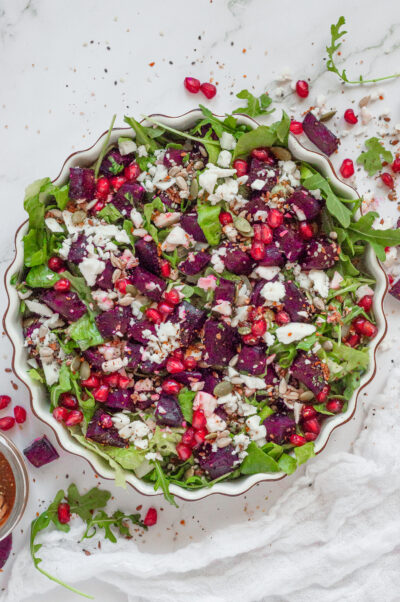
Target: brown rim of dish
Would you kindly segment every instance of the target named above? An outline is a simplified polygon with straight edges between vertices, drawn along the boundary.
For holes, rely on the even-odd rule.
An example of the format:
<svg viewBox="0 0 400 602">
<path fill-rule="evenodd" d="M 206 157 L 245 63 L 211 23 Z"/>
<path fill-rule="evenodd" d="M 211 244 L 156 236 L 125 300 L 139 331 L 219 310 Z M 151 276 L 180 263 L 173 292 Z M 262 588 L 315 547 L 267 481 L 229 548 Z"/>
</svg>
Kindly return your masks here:
<svg viewBox="0 0 400 602">
<path fill-rule="evenodd" d="M 15 368 L 15 359 L 16 349 L 13 341 L 6 327 L 6 319 L 10 306 L 10 299 L 7 286 L 7 276 L 13 265 L 16 259 L 17 249 L 16 241 L 19 232 L 24 227 L 28 220 L 26 220 L 20 225 L 15 234 L 14 239 L 14 257 L 10 265 L 8 266 L 4 276 L 4 281 L 7 298 L 7 306 L 3 316 L 3 327 L 6 334 L 12 345 L 12 369 L 14 374 L 28 389 L 30 400 L 30 404 L 33 414 L 42 422 L 52 429 L 58 443 L 63 450 L 86 460 L 93 470 L 95 474 L 99 473 L 101 478 L 112 481 L 113 477 L 106 477 L 101 474 L 101 471 L 94 467 L 90 459 L 78 453 L 66 449 L 62 444 L 55 428 L 48 422 L 42 418 L 36 413 L 33 402 L 33 395 L 29 384 L 18 375 Z M 383 304 L 385 298 L 388 290 L 388 280 L 385 272 L 378 260 L 378 266 L 385 278 L 386 286 L 382 297 L 381 308 L 384 321 L 384 330 L 381 337 L 377 342 L 373 354 L 374 367 L 370 379 L 358 388 L 352 413 L 342 422 L 334 426 L 328 434 L 325 444 L 316 454 L 317 455 L 323 451 L 328 443 L 333 432 L 338 428 L 343 426 L 352 419 L 357 409 L 359 396 L 362 390 L 371 383 L 375 376 L 377 370 L 376 359 L 376 353 L 379 346 L 386 335 L 388 326 Z M 220 495 L 230 497 L 237 497 L 246 493 L 255 486 L 265 482 L 273 483 L 281 480 L 289 475 L 284 475 L 278 479 L 261 478 L 255 483 L 251 485 L 245 490 L 238 493 L 229 493 L 215 492 L 211 491 L 199 499 L 189 499 L 178 494 L 174 493 L 174 497 L 189 502 L 195 502 L 213 495 Z M 74 156 L 88 151 L 92 149 L 108 131 L 108 130 L 101 134 L 94 144 L 85 149 L 76 151 L 68 156 L 65 160 L 59 173 L 53 182 L 59 178 L 67 162 Z M 335 177 L 339 179 L 332 163 L 328 157 L 321 153 L 307 148 L 299 142 L 293 134 L 290 134 L 303 149 L 316 155 L 320 156 L 327 161 Z M 161 117 L 177 119 L 198 111 L 198 109 L 193 109 L 175 117 L 166 115 L 159 113 L 153 113 L 148 117 Z M 138 493 L 147 497 L 152 497 L 155 495 L 162 495 L 162 491 L 158 494 L 143 493 L 133 484 L 127 481 L 130 486 Z M 236 114 L 246 117 L 258 125 L 260 125 L 257 121 L 243 114 Z M 117 127 L 112 129 L 122 130 L 129 130 L 132 128 L 126 127 L 121 128 Z M 346 183 L 355 192 L 358 196 L 357 190 L 352 186 Z M 218 118 L 223 116 L 216 115 Z"/>
<path fill-rule="evenodd" d="M 5 434 L 1 432 L 1 438 L 5 440 L 6 446 L 8 445 L 12 453 L 15 457 L 22 474 L 25 487 L 25 494 L 22 506 L 21 507 L 12 527 L 5 536 L 2 536 L 3 539 L 13 532 L 20 521 L 25 511 L 29 497 L 30 486 L 28 470 L 22 453 L 17 447 L 15 443 Z M 27 386 L 30 396 L 32 411 L 33 409 L 31 392 L 28 385 L 18 377 L 14 369 L 14 354 L 15 350 L 12 342 L 13 350 L 12 368 L 16 377 Z M 12 510 L 17 503 L 17 497 L 18 493 L 16 488 L 16 494 Z M 8 518 L 2 526 L 3 527 L 7 526 Z M 17 480 L 14 474 L 15 482 Z M 8 339 L 10 337 L 7 332 Z"/>
</svg>

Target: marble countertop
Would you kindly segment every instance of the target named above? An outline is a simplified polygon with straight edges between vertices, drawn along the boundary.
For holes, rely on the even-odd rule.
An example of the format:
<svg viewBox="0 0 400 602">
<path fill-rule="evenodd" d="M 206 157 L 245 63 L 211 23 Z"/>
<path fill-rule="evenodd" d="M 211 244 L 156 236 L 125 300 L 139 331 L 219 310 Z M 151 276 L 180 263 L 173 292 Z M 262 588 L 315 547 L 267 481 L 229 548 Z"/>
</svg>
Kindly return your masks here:
<svg viewBox="0 0 400 602">
<path fill-rule="evenodd" d="M 335 75 L 325 71 L 324 49 L 329 40 L 329 27 L 342 14 L 346 16 L 348 29 L 342 56 L 351 75 L 387 75 L 397 70 L 400 58 L 400 6 L 389 0 L 380 0 L 378 20 L 375 3 L 338 0 L 330 4 L 307 0 L 295 4 L 290 0 L 219 0 L 191 3 L 180 0 L 136 2 L 125 0 L 69 0 L 68 4 L 47 0 L 1 0 L 0 5 L 0 130 L 1 134 L 0 181 L 2 216 L 0 223 L 0 270 L 2 275 L 13 256 L 14 232 L 25 218 L 22 203 L 25 186 L 39 177 L 56 177 L 65 158 L 73 151 L 89 147 L 108 126 L 113 113 L 118 114 L 116 125 L 122 125 L 124 113 L 137 117 L 154 112 L 177 115 L 196 107 L 199 100 L 220 115 L 240 105 L 234 95 L 244 87 L 258 94 L 267 90 L 276 101 L 277 115 L 283 106 L 296 119 L 312 104 L 338 109 L 335 125 L 343 135 L 347 130 L 341 116 L 346 108 L 355 107 L 362 96 L 378 91 L 379 98 L 369 106 L 373 118 L 368 128 L 358 128 L 357 135 L 344 135 L 338 155 L 332 159 L 337 167 L 345 157 L 357 158 L 368 130 L 384 133 L 389 126 L 384 117 L 390 116 L 390 127 L 400 122 L 400 79 L 388 81 L 378 86 L 343 86 Z M 29 467 L 31 491 L 25 516 L 15 532 L 14 550 L 27 545 L 30 520 L 45 507 L 57 490 L 73 482 L 85 487 L 98 483 L 118 497 L 118 505 L 126 511 L 152 504 L 161 510 L 158 526 L 137 543 L 151 552 L 175 549 L 190 541 L 212 536 L 214 527 L 258 518 L 286 490 L 299 473 L 270 486 L 266 482 L 239 498 L 214 497 L 195 503 L 179 503 L 179 510 L 168 506 L 161 498 L 146 499 L 131 489 L 124 491 L 95 476 L 87 462 L 60 450 L 60 460 L 39 470 Z M 373 399 L 387 377 L 392 352 L 388 344 L 378 357 L 378 376 L 364 393 L 356 417 L 332 436 L 324 453 L 330 454 L 349 448 L 361 427 L 366 396 Z M 4 333 L 0 341 L 0 393 L 10 394 L 14 402 L 29 407 L 28 392 L 10 373 L 11 347 Z M 45 432 L 54 443 L 54 434 L 30 413 L 26 424 L 9 432 L 20 448 Z M 356 183 L 361 193 L 374 192 L 381 214 L 398 219 L 397 202 L 389 202 L 383 191 L 357 173 Z M 211 101 L 186 93 L 181 82 L 187 74 L 218 85 L 218 95 Z M 289 80 L 281 81 L 284 73 L 310 82 L 310 97 L 300 105 L 293 95 Z M 390 323 L 389 340 L 395 340 L 400 331 L 394 300 L 387 300 L 386 309 Z M 91 582 L 80 587 L 95 594 L 98 601 L 110 600 L 112 592 Z M 57 590 L 57 601 L 72 600 L 70 592 Z M 0 588 L 6 586 L 10 560 L 0 578 Z M 4 312 L 6 301 L 4 290 L 0 297 L 0 312 Z M 112 594 L 114 602 L 126 601 L 126 597 Z M 55 599 L 52 591 L 42 602 Z"/>
</svg>

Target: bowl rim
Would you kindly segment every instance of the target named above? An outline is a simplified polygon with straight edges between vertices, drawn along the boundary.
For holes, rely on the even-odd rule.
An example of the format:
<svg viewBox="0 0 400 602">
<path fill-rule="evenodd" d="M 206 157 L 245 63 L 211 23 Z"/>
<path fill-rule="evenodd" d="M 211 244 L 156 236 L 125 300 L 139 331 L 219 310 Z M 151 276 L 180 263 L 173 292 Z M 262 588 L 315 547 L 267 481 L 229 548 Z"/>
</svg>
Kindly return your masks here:
<svg viewBox="0 0 400 602">
<path fill-rule="evenodd" d="M 26 464 L 22 454 L 13 441 L 2 432 L 0 435 L 0 452 L 4 454 L 8 462 L 10 463 L 6 455 L 10 455 L 15 464 L 15 467 L 11 466 L 13 472 L 16 485 L 16 494 L 13 506 L 9 517 L 4 525 L 0 526 L 0 541 L 4 540 L 15 528 L 21 519 L 25 511 L 29 496 L 29 478 Z M 19 472 L 15 475 L 15 468 Z M 18 491 L 19 486 L 21 491 Z M 20 494 L 22 497 L 18 498 Z"/>
<path fill-rule="evenodd" d="M 4 280 L 7 297 L 7 306 L 3 316 L 3 326 L 12 346 L 12 358 L 11 365 L 14 375 L 27 387 L 32 411 L 38 419 L 51 428 L 61 448 L 86 460 L 95 473 L 108 480 L 114 480 L 114 476 L 104 474 L 105 468 L 99 456 L 74 440 L 74 446 L 79 445 L 80 450 L 73 451 L 64 441 L 65 436 L 70 442 L 71 436 L 66 431 L 57 429 L 49 412 L 49 421 L 37 412 L 35 405 L 35 395 L 31 388 L 30 381 L 25 369 L 23 376 L 16 366 L 16 345 L 10 332 L 12 321 L 10 317 L 12 302 L 10 294 L 10 273 L 20 254 L 22 246 L 21 233 L 29 220 L 25 220 L 16 231 L 14 238 L 14 258 L 5 271 Z M 387 320 L 382 306 L 388 289 L 388 280 L 382 266 L 369 248 L 369 258 L 373 265 L 374 275 L 378 282 L 380 278 L 382 287 L 379 302 L 374 305 L 375 315 L 382 321 L 379 331 L 370 348 L 370 365 L 359 386 L 354 392 L 350 401 L 353 405 L 351 412 L 331 417 L 338 419 L 336 424 L 325 423 L 324 443 L 316 450 L 316 456 L 324 450 L 333 432 L 339 427 L 350 421 L 356 412 L 360 393 L 374 378 L 377 370 L 376 359 L 376 352 L 387 332 Z M 176 485 L 171 485 L 170 489 L 173 496 L 185 501 L 197 501 L 216 494 L 232 497 L 242 495 L 261 482 L 273 482 L 281 480 L 288 475 L 279 473 L 257 473 L 257 475 L 249 475 L 233 481 L 220 482 L 208 488 L 188 490 Z M 290 132 L 289 142 L 316 160 L 325 164 L 325 169 L 334 180 L 334 184 L 344 188 L 355 198 L 360 198 L 356 189 L 340 180 L 330 159 L 320 152 L 307 148 Z M 122 469 L 128 484 L 140 494 L 150 497 L 162 495 L 162 491 L 154 491 L 152 485 L 135 476 L 132 472 Z M 66 158 L 57 176 L 52 182 L 59 180 L 67 166 L 77 155 L 83 156 L 93 150 L 108 132 L 106 129 L 89 148 L 75 151 Z M 193 109 L 177 116 L 154 113 L 148 116 L 164 120 L 181 120 L 186 117 L 199 117 L 203 115 L 200 109 Z M 255 119 L 238 113 L 236 117 L 255 128 L 260 125 Z M 130 127 L 115 127 L 111 133 L 131 131 Z M 235 484 L 237 491 L 226 491 L 228 484 Z M 223 116 L 213 113 L 216 117 L 223 118 Z M 344 420 L 338 420 L 342 415 Z M 106 469 L 112 472 L 112 468 Z"/>
</svg>

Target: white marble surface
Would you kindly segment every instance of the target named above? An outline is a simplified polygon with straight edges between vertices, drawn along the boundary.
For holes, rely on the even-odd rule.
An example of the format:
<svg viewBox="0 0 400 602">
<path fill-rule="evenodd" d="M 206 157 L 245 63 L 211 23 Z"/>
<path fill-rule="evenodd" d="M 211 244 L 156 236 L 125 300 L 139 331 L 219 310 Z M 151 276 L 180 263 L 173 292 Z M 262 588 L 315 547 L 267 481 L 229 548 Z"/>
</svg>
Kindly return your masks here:
<svg viewBox="0 0 400 602">
<path fill-rule="evenodd" d="M 122 124 L 123 113 L 139 116 L 156 111 L 176 115 L 194 107 L 200 101 L 221 114 L 239 105 L 233 95 L 245 87 L 260 93 L 267 90 L 273 95 L 279 84 L 275 79 L 288 67 L 295 79 L 310 79 L 311 96 L 300 105 L 293 96 L 289 84 L 285 84 L 283 105 L 296 118 L 322 94 L 326 97 L 326 109 L 336 108 L 339 115 L 368 93 L 369 87 L 343 87 L 335 76 L 324 70 L 324 48 L 329 39 L 329 27 L 342 13 L 347 17 L 349 31 L 343 53 L 350 73 L 385 75 L 397 71 L 400 60 L 400 7 L 391 0 L 381 0 L 378 7 L 373 1 L 338 0 L 334 3 L 306 0 L 296 4 L 291 0 L 222 0 L 190 2 L 182 0 L 113 1 L 95 0 L 60 2 L 49 0 L 0 0 L 0 140 L 0 183 L 2 216 L 0 220 L 0 266 L 2 274 L 13 256 L 13 234 L 24 218 L 22 203 L 24 187 L 33 180 L 45 176 L 56 177 L 65 157 L 75 150 L 91 145 L 107 127 L 113 112 L 118 114 L 116 125 Z M 153 498 L 151 503 L 161 509 L 159 524 L 136 544 L 153 552 L 176 549 L 191 539 L 211 538 L 214 527 L 255 519 L 267 510 L 297 476 L 272 485 L 260 485 L 241 498 L 231 499 L 215 496 L 198 503 L 179 503 L 179 509 L 169 508 L 161 498 Z M 16 530 L 14 549 L 27 545 L 30 519 L 43 508 L 58 489 L 74 481 L 83 488 L 98 483 L 112 491 L 122 509 L 131 511 L 142 503 L 145 509 L 150 502 L 132 490 L 122 491 L 96 477 L 87 462 L 60 450 L 60 460 L 39 470 L 30 469 L 31 493 L 25 517 Z M 374 399 L 390 369 L 390 360 L 397 348 L 379 354 L 379 373 L 362 398 L 356 417 L 332 436 L 325 453 L 331 454 L 340 449 L 348 449 L 362 426 L 365 396 Z M 386 127 L 400 122 L 400 79 L 378 86 L 385 98 L 369 105 L 374 118 L 369 127 L 374 133 L 386 124 L 378 117 L 389 108 L 392 121 Z M 14 401 L 28 407 L 28 395 L 23 385 L 14 391 L 9 371 L 11 347 L 4 335 L 0 341 L 0 392 L 11 394 Z M 212 102 L 185 93 L 182 84 L 185 75 L 218 82 L 218 95 Z M 47 433 L 54 442 L 54 437 L 42 423 L 29 414 L 28 422 L 11 433 L 20 449 L 36 436 Z M 367 131 L 359 127 L 359 136 L 347 135 L 334 162 L 337 166 L 346 155 L 355 159 Z M 96 600 L 121 602 L 127 599 L 93 583 L 85 583 L 80 588 L 96 595 Z M 389 339 L 398 340 L 400 325 L 396 303 L 390 299 L 386 305 L 390 323 Z M 377 208 L 388 215 L 397 216 L 397 203 L 389 203 L 382 189 L 376 188 Z M 356 183 L 362 193 L 375 188 L 358 173 Z M 73 595 L 60 589 L 56 593 L 58 602 L 74 599 Z M 10 562 L 0 577 L 0 587 L 6 586 Z M 6 301 L 4 293 L 0 297 L 0 311 L 4 312 Z M 336 122 L 340 131 L 346 130 L 342 117 Z M 53 591 L 43 601 L 55 600 Z"/>
</svg>

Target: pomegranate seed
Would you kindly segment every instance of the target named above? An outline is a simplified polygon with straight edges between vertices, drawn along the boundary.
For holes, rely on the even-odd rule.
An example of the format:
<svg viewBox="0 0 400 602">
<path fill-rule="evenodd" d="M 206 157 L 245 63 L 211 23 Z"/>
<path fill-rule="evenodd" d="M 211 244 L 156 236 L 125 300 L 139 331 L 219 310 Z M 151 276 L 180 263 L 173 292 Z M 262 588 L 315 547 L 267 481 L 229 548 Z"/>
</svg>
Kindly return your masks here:
<svg viewBox="0 0 400 602">
<path fill-rule="evenodd" d="M 201 83 L 200 89 L 203 94 L 209 99 L 213 98 L 216 94 L 217 90 L 215 86 L 211 83 L 206 82 L 202 84 Z"/>
<path fill-rule="evenodd" d="M 199 80 L 195 78 L 191 77 L 186 77 L 184 80 L 184 86 L 190 93 L 195 94 L 199 92 L 201 84 Z"/>
<path fill-rule="evenodd" d="M 363 317 L 357 317 L 352 323 L 353 327 L 355 328 L 356 332 L 360 334 L 365 334 L 363 333 L 364 325 L 365 321 L 366 323 L 366 319 Z"/>
<path fill-rule="evenodd" d="M 267 162 L 268 164 L 272 164 L 274 163 L 274 159 L 266 148 L 256 148 L 251 151 L 251 155 L 252 157 L 257 159 L 260 161 Z"/>
<path fill-rule="evenodd" d="M 299 232 L 301 237 L 305 240 L 309 240 L 309 239 L 313 238 L 314 234 L 313 230 L 311 226 L 311 225 L 306 222 L 301 222 L 299 226 Z"/>
<path fill-rule="evenodd" d="M 393 285 L 394 279 L 393 275 L 389 274 L 387 274 L 388 280 L 390 285 Z"/>
<path fill-rule="evenodd" d="M 373 297 L 370 295 L 365 295 L 359 300 L 358 305 L 363 308 L 365 312 L 369 312 L 371 310 L 373 302 Z"/>
<path fill-rule="evenodd" d="M 166 366 L 167 371 L 172 374 L 177 373 L 184 371 L 185 367 L 182 361 L 178 359 L 169 357 L 167 361 Z"/>
<path fill-rule="evenodd" d="M 107 429 L 113 427 L 113 423 L 112 419 L 110 415 L 105 413 L 101 415 L 100 419 L 100 423 L 103 428 Z"/>
<path fill-rule="evenodd" d="M 353 348 L 357 347 L 360 341 L 360 336 L 357 334 L 353 334 L 344 339 L 344 343 L 348 346 L 352 347 Z"/>
<path fill-rule="evenodd" d="M 255 345 L 259 342 L 259 338 L 252 333 L 247 334 L 243 335 L 242 336 L 242 342 L 248 345 Z"/>
<path fill-rule="evenodd" d="M 60 407 L 62 406 L 54 408 L 53 413 L 53 417 L 59 422 L 64 422 L 67 417 L 68 417 L 69 411 L 66 407 Z"/>
<path fill-rule="evenodd" d="M 162 314 L 167 315 L 173 312 L 175 307 L 166 301 L 162 301 L 158 303 L 157 308 L 158 312 L 159 312 Z"/>
<path fill-rule="evenodd" d="M 131 381 L 132 380 L 128 377 L 123 375 L 119 375 L 118 382 L 118 386 L 123 389 L 127 389 Z"/>
<path fill-rule="evenodd" d="M 190 446 L 184 444 L 184 443 L 181 443 L 177 444 L 176 449 L 178 456 L 182 461 L 185 461 L 189 459 L 192 454 L 192 450 Z"/>
<path fill-rule="evenodd" d="M 58 519 L 61 524 L 66 524 L 70 522 L 71 518 L 70 505 L 67 503 L 60 503 L 58 506 L 57 511 Z"/>
<path fill-rule="evenodd" d="M 251 327 L 251 333 L 255 336 L 259 337 L 266 333 L 267 327 L 267 322 L 263 319 L 259 319 L 254 322 Z"/>
<path fill-rule="evenodd" d="M 81 385 L 84 387 L 89 388 L 95 388 L 99 386 L 100 384 L 100 379 L 95 375 L 91 375 L 89 378 L 81 381 Z"/>
<path fill-rule="evenodd" d="M 184 357 L 184 353 L 183 353 L 182 349 L 175 349 L 171 354 L 172 357 L 179 360 L 183 361 Z"/>
<path fill-rule="evenodd" d="M 5 416 L 7 417 L 0 418 L 0 430 L 5 431 L 10 429 L 14 426 L 15 422 L 15 421 L 14 417 L 9 416 Z"/>
<path fill-rule="evenodd" d="M 104 375 L 102 378 L 102 384 L 106 384 L 110 387 L 117 387 L 119 384 L 120 375 L 117 373 L 113 373 L 108 375 Z"/>
<path fill-rule="evenodd" d="M 65 425 L 68 426 L 74 426 L 79 424 L 83 421 L 84 417 L 82 412 L 79 410 L 71 410 L 68 416 L 65 420 Z"/>
<path fill-rule="evenodd" d="M 97 213 L 98 212 L 102 210 L 105 206 L 105 203 L 102 201 L 100 200 L 94 205 L 93 210 L 93 211 Z"/>
<path fill-rule="evenodd" d="M 284 218 L 282 213 L 277 209 L 271 209 L 268 214 L 267 218 L 267 222 L 270 227 L 272 228 L 276 228 L 280 226 L 283 222 Z"/>
<path fill-rule="evenodd" d="M 394 161 L 391 165 L 391 168 L 394 173 L 396 173 L 400 172 L 400 157 L 396 157 Z"/>
<path fill-rule="evenodd" d="M 271 228 L 266 224 L 256 224 L 254 227 L 254 238 L 256 241 L 260 241 L 267 245 L 271 243 L 273 238 L 273 234 Z"/>
<path fill-rule="evenodd" d="M 228 224 L 233 222 L 233 219 L 230 213 L 226 212 L 221 212 L 219 215 L 219 220 L 222 226 L 228 225 Z"/>
<path fill-rule="evenodd" d="M 291 444 L 297 446 L 301 446 L 305 444 L 306 442 L 306 438 L 301 435 L 296 434 L 292 434 L 289 439 Z"/>
<path fill-rule="evenodd" d="M 384 185 L 392 189 L 394 188 L 394 182 L 393 177 L 387 172 L 385 172 L 380 175 L 380 177 L 381 181 L 385 184 Z"/>
<path fill-rule="evenodd" d="M 109 182 L 106 178 L 102 177 L 97 181 L 96 188 L 96 198 L 101 199 L 105 199 L 108 195 L 110 191 L 110 186 Z"/>
<path fill-rule="evenodd" d="M 60 404 L 64 407 L 68 409 L 77 409 L 78 407 L 78 403 L 77 398 L 73 395 L 69 393 L 62 393 L 60 397 Z"/>
<path fill-rule="evenodd" d="M 298 135 L 302 134 L 303 132 L 303 127 L 301 122 L 295 121 L 291 121 L 290 128 L 290 130 L 293 134 Z"/>
<path fill-rule="evenodd" d="M 123 294 L 125 294 L 127 285 L 130 283 L 128 279 L 124 278 L 120 279 L 115 282 L 115 288 L 120 292 Z"/>
<path fill-rule="evenodd" d="M 161 268 L 161 275 L 165 278 L 169 278 L 169 277 L 171 273 L 171 268 L 170 264 L 167 260 L 163 260 L 161 263 L 160 270 Z"/>
<path fill-rule="evenodd" d="M 172 289 L 166 293 L 165 292 L 164 297 L 167 302 L 172 305 L 176 305 L 180 303 L 180 297 L 179 293 L 176 289 Z"/>
<path fill-rule="evenodd" d="M 162 390 L 166 393 L 172 395 L 177 395 L 182 387 L 183 385 L 172 379 L 167 379 L 163 381 L 162 386 Z"/>
<path fill-rule="evenodd" d="M 357 123 L 358 121 L 358 119 L 353 110 L 354 109 L 347 109 L 344 114 L 344 118 L 346 122 L 353 125 Z"/>
<path fill-rule="evenodd" d="M 304 435 L 305 439 L 309 442 L 309 441 L 313 441 L 317 438 L 317 434 L 310 432 L 306 432 Z"/>
<path fill-rule="evenodd" d="M 309 405 L 308 406 L 304 406 L 302 410 L 302 416 L 304 420 L 306 420 L 310 418 L 314 418 L 317 414 L 317 413 L 314 407 Z"/>
<path fill-rule="evenodd" d="M 121 187 L 122 185 L 126 183 L 126 178 L 123 176 L 115 176 L 111 178 L 110 177 L 110 182 L 115 191 L 118 191 Z"/>
<path fill-rule="evenodd" d="M 370 338 L 374 338 L 376 335 L 378 331 L 377 327 L 370 322 L 369 321 L 365 321 L 363 326 L 363 330 L 362 334 L 367 337 Z"/>
<path fill-rule="evenodd" d="M 321 391 L 316 395 L 316 398 L 319 403 L 321 403 L 325 402 L 328 396 L 330 391 L 330 387 L 329 385 L 325 385 Z"/>
<path fill-rule="evenodd" d="M 196 431 L 194 437 L 196 444 L 198 445 L 204 442 L 205 440 L 205 438 L 208 433 L 208 431 L 204 428 Z"/>
<path fill-rule="evenodd" d="M 92 393 L 95 400 L 101 402 L 105 402 L 107 399 L 109 393 L 109 389 L 107 385 L 100 385 L 100 386 L 94 389 L 93 389 Z"/>
<path fill-rule="evenodd" d="M 233 167 L 236 171 L 237 175 L 237 177 L 240 177 L 246 175 L 248 171 L 248 166 L 247 161 L 246 161 L 242 159 L 236 159 L 233 163 Z"/>
<path fill-rule="evenodd" d="M 151 507 L 147 512 L 143 522 L 147 527 L 152 526 L 156 524 L 157 522 L 157 511 L 155 508 Z"/>
<path fill-rule="evenodd" d="M 288 313 L 282 310 L 277 312 L 275 317 L 275 321 L 276 321 L 278 325 L 282 325 L 290 323 L 290 317 Z"/>
<path fill-rule="evenodd" d="M 338 399 L 330 399 L 326 404 L 326 409 L 330 412 L 336 414 L 341 412 L 343 407 L 343 402 Z"/>
<path fill-rule="evenodd" d="M 308 97 L 309 93 L 309 86 L 307 82 L 303 80 L 298 80 L 296 83 L 296 92 L 299 97 L 304 98 Z"/>
<path fill-rule="evenodd" d="M 11 401 L 11 397 L 7 395 L 0 395 L 0 410 L 4 409 L 8 406 Z"/>
<path fill-rule="evenodd" d="M 195 442 L 194 437 L 195 433 L 195 429 L 193 427 L 189 427 L 182 436 L 181 443 L 182 443 L 191 447 L 193 446 Z"/>
<path fill-rule="evenodd" d="M 319 434 L 320 430 L 320 425 L 317 419 L 316 418 L 312 418 L 307 420 L 303 422 L 303 428 L 305 432 L 311 432 L 317 435 Z"/>
<path fill-rule="evenodd" d="M 252 244 L 250 251 L 250 254 L 254 260 L 259 261 L 260 261 L 264 258 L 265 254 L 265 246 L 263 242 L 259 241 L 254 241 Z"/>
<path fill-rule="evenodd" d="M 203 411 L 199 409 L 195 410 L 194 409 L 192 420 L 192 425 L 195 430 L 200 430 L 205 428 L 206 426 L 206 418 Z"/>
<path fill-rule="evenodd" d="M 54 256 L 48 260 L 48 267 L 53 271 L 57 272 L 61 271 L 64 267 L 64 263 L 61 258 Z"/>
<path fill-rule="evenodd" d="M 59 292 L 65 292 L 70 290 L 71 285 L 70 281 L 66 278 L 61 278 L 61 279 L 57 281 L 54 285 L 53 289 Z"/>
<path fill-rule="evenodd" d="M 150 308 L 146 310 L 145 314 L 148 319 L 156 324 L 160 324 L 162 322 L 162 318 L 161 314 L 157 310 L 153 308 Z"/>
<path fill-rule="evenodd" d="M 340 172 L 343 178 L 347 179 L 347 178 L 351 177 L 354 173 L 354 168 L 353 161 L 350 159 L 344 159 L 340 168 Z"/>
<path fill-rule="evenodd" d="M 124 170 L 124 177 L 129 181 L 136 180 L 140 174 L 141 172 L 139 165 L 135 162 L 134 162 L 127 166 Z"/>
<path fill-rule="evenodd" d="M 197 361 L 195 357 L 191 356 L 186 356 L 183 361 L 185 368 L 189 370 L 193 370 L 195 369 L 197 365 Z"/>
</svg>

